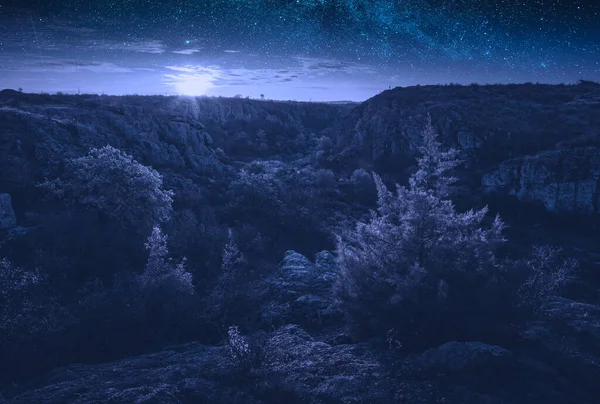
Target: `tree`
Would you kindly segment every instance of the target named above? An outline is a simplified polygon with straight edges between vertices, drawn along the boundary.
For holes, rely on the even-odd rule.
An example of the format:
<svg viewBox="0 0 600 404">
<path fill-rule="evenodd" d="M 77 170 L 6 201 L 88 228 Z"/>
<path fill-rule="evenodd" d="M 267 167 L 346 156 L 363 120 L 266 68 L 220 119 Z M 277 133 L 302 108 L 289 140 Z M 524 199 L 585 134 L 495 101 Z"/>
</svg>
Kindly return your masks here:
<svg viewBox="0 0 600 404">
<path fill-rule="evenodd" d="M 155 170 L 139 163 L 125 153 L 111 146 L 106 146 L 99 149 L 95 148 L 91 149 L 87 156 L 71 159 L 66 162 L 66 174 L 61 178 L 43 183 L 43 187 L 72 204 L 97 211 L 101 217 L 107 218 L 127 228 L 133 227 L 147 234 L 154 224 L 163 222 L 169 219 L 172 211 L 173 192 L 163 189 L 162 176 Z"/>
<path fill-rule="evenodd" d="M 556 294 L 574 278 L 574 275 L 579 268 L 579 262 L 572 258 L 562 256 L 562 249 L 549 245 L 534 245 L 531 256 L 526 260 L 525 265 L 529 273 L 528 277 L 518 291 L 521 306 L 530 310 L 535 313 L 537 312 L 548 297 Z"/>
<path fill-rule="evenodd" d="M 174 263 L 172 259 L 168 258 L 168 253 L 167 242 L 168 236 L 162 233 L 160 227 L 155 226 L 145 245 L 148 255 L 148 260 L 144 272 L 138 278 L 138 283 L 142 289 L 147 289 L 151 288 L 160 289 L 168 288 L 171 291 L 179 293 L 194 294 L 194 289 L 192 282 L 192 275 L 186 271 L 185 265 L 186 261 L 185 257 L 180 263 Z"/>
<path fill-rule="evenodd" d="M 215 323 L 218 328 L 223 328 L 225 325 L 234 315 L 233 311 L 239 311 L 241 302 L 247 301 L 246 292 L 245 287 L 248 285 L 243 282 L 249 280 L 243 270 L 246 269 L 246 260 L 238 247 L 231 229 L 228 229 L 228 241 L 223 250 L 221 269 L 220 274 L 214 287 L 207 298 L 207 314 L 211 322 Z"/>
<path fill-rule="evenodd" d="M 365 336 L 383 336 L 391 329 L 399 330 L 403 346 L 410 346 L 410 342 L 427 344 L 444 335 L 456 335 L 469 326 L 469 316 L 476 322 L 486 315 L 481 304 L 485 288 L 499 271 L 495 251 L 505 240 L 502 235 L 504 225 L 498 216 L 488 228 L 482 224 L 489 209 L 472 210 L 462 213 L 457 212 L 448 196 L 452 185 L 457 181 L 449 172 L 459 164 L 456 150 L 443 151 L 430 119 L 423 132 L 417 171 L 410 177 L 408 187 L 396 185 L 396 193 L 390 192 L 379 176 L 373 173 L 378 193 L 378 210 L 371 212 L 370 220 L 356 223 L 355 228 L 337 237 L 337 259 L 340 269 L 335 291 L 341 305 L 357 332 Z"/>
</svg>

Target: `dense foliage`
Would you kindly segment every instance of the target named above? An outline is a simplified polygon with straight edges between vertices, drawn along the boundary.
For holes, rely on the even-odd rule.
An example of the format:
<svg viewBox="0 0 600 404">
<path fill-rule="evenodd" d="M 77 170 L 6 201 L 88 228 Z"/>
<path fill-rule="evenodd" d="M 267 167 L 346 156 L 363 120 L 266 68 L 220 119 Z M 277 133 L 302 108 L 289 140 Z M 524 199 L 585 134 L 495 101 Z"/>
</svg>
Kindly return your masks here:
<svg viewBox="0 0 600 404">
<path fill-rule="evenodd" d="M 406 353 L 436 359 L 437 353 L 454 366 L 474 351 L 504 355 L 504 350 L 529 350 L 537 359 L 551 357 L 546 346 L 548 308 L 563 314 L 564 307 L 593 315 L 593 307 L 555 299 L 556 294 L 576 299 L 583 285 L 592 290 L 596 284 L 584 285 L 581 276 L 593 270 L 569 257 L 575 249 L 554 247 L 550 235 L 501 215 L 508 225 L 479 199 L 464 194 L 463 174 L 471 168 L 461 162 L 472 152 L 444 147 L 436 132 L 447 123 L 441 119 L 428 120 L 415 145 L 419 153 L 416 162 L 408 147 L 402 150 L 404 170 L 373 172 L 369 159 L 358 158 L 352 166 L 336 167 L 351 158 L 334 129 L 325 127 L 336 109 L 311 109 L 302 125 L 290 118 L 307 112 L 298 106 L 283 114 L 277 105 L 263 102 L 268 111 L 251 122 L 237 109 L 222 123 L 222 111 L 209 102 L 198 101 L 207 123 L 178 130 L 178 120 L 157 128 L 161 140 L 151 138 L 141 120 L 117 135 L 89 143 L 111 145 L 89 150 L 81 144 L 65 153 L 49 152 L 51 163 L 36 172 L 36 181 L 48 177 L 41 187 L 11 188 L 18 221 L 25 226 L 0 232 L 0 382 L 8 386 L 30 380 L 48 370 L 64 364 L 107 362 L 168 348 L 167 358 L 201 345 L 223 357 L 206 359 L 215 373 L 198 384 L 228 379 L 228 388 L 237 388 L 220 367 L 234 367 L 244 389 L 293 389 L 281 381 L 287 371 L 298 387 L 322 380 L 343 389 L 361 385 L 360 378 L 372 375 L 398 391 L 416 374 L 428 383 L 442 373 L 437 370 L 420 375 L 426 365 L 408 365 Z M 566 381 L 583 380 L 588 369 L 572 359 Z M 289 401 L 282 395 L 263 399 L 263 403 Z M 132 111 L 110 106 L 120 118 Z M 407 395 L 395 402 L 419 402 Z M 589 358 L 569 344 L 569 352 Z M 310 375 L 302 380 L 296 378 L 296 371 Z M 356 131 L 357 139 L 374 132 Z M 582 319 L 568 323 L 582 329 Z M 241 109 L 253 107 L 235 99 Z M 561 335 L 561 344 L 575 340 Z M 28 191 L 41 198 L 35 204 Z M 265 368 L 278 371 L 266 377 Z M 0 177 L 17 174 L 4 170 Z M 92 108 L 106 107 L 104 100 Z M 183 362 L 199 362 L 198 356 Z M 460 204 L 454 197 L 463 192 Z"/>
<path fill-rule="evenodd" d="M 125 227 L 130 227 L 144 231 L 151 229 L 154 224 L 166 221 L 170 218 L 173 192 L 163 189 L 162 177 L 156 170 L 140 164 L 127 154 L 111 146 L 106 146 L 98 149 L 92 148 L 87 156 L 71 159 L 66 162 L 65 173 L 64 177 L 42 184 L 56 195 L 71 203 L 91 209 Z"/>
<path fill-rule="evenodd" d="M 372 336 L 384 336 L 388 330 L 396 330 L 403 344 L 431 344 L 450 337 L 476 337 L 468 327 L 478 326 L 485 327 L 491 319 L 490 309 L 484 300 L 489 293 L 489 284 L 500 275 L 502 270 L 495 253 L 499 245 L 505 242 L 502 233 L 504 225 L 498 216 L 490 226 L 484 224 L 487 208 L 459 213 L 448 198 L 449 187 L 456 181 L 448 172 L 457 166 L 456 150 L 443 151 L 430 120 L 424 131 L 417 171 L 410 178 L 409 187 L 397 186 L 395 193 L 390 192 L 378 176 L 374 174 L 378 190 L 378 210 L 372 212 L 370 220 L 357 223 L 355 228 L 338 238 L 337 252 L 341 272 L 337 285 L 337 293 L 350 320 L 362 333 Z"/>
</svg>

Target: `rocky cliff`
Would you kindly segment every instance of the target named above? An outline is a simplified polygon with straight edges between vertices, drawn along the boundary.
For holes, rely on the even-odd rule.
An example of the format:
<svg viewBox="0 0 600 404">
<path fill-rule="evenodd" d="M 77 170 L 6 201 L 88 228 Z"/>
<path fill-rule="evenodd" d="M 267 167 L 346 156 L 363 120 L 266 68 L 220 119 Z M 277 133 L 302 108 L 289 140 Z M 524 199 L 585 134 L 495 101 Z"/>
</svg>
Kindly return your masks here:
<svg viewBox="0 0 600 404">
<path fill-rule="evenodd" d="M 519 200 L 540 201 L 548 211 L 593 214 L 599 213 L 600 197 L 600 149 L 596 147 L 580 147 L 576 148 L 545 151 L 528 156 L 507 160 L 499 164 L 498 168 L 483 175 L 482 182 L 485 191 L 491 193 L 502 193 L 514 196 Z"/>
<path fill-rule="evenodd" d="M 566 211 L 578 213 L 597 213 L 598 181 L 597 156 L 600 152 L 600 86 L 587 83 L 572 86 L 556 85 L 421 86 L 395 89 L 383 92 L 360 105 L 345 119 L 337 137 L 339 155 L 332 159 L 332 164 L 340 167 L 347 166 L 350 161 L 359 161 L 361 165 L 373 168 L 401 181 L 419 139 L 419 133 L 429 113 L 445 144 L 461 149 L 466 164 L 462 173 L 463 180 L 471 183 L 474 190 L 484 190 L 489 193 L 513 195 L 520 199 L 539 202 L 550 211 Z"/>
</svg>

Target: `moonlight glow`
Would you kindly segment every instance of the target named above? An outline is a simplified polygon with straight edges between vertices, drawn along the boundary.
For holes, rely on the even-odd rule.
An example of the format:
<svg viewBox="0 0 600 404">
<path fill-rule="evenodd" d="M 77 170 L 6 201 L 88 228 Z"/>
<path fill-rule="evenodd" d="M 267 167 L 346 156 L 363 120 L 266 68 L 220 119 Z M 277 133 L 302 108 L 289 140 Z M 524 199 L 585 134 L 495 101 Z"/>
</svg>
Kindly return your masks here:
<svg viewBox="0 0 600 404">
<path fill-rule="evenodd" d="M 522 0 L 421 0 L 401 1 L 379 0 L 169 0 L 163 1 L 65 0 L 58 2 L 28 0 L 30 6 L 0 7 L 0 89 L 21 87 L 26 91 L 101 92 L 113 94 L 136 93 L 144 94 L 161 93 L 259 96 L 264 93 L 272 99 L 325 100 L 345 99 L 364 100 L 390 87 L 442 83 L 575 82 L 580 79 L 600 80 L 600 3 L 596 1 Z"/>
</svg>

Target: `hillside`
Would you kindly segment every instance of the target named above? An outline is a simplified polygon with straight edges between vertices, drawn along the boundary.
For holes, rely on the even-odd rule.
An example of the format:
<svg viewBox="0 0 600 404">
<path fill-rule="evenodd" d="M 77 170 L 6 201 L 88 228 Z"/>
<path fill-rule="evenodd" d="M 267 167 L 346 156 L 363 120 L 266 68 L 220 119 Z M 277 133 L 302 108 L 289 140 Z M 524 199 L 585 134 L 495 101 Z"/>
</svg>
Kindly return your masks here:
<svg viewBox="0 0 600 404">
<path fill-rule="evenodd" d="M 330 166 L 342 168 L 355 165 L 358 160 L 362 166 L 374 169 L 397 181 L 403 179 L 397 174 L 406 170 L 418 139 L 420 129 L 427 114 L 431 115 L 444 142 L 448 145 L 462 150 L 467 163 L 463 178 L 473 185 L 472 191 L 483 191 L 517 196 L 521 200 L 539 202 L 549 210 L 578 213 L 598 213 L 598 189 L 595 182 L 600 174 L 600 164 L 597 158 L 600 141 L 600 86 L 584 82 L 574 86 L 533 84 L 516 85 L 428 86 L 401 88 L 386 91 L 360 105 L 346 118 L 336 136 L 338 149 Z"/>
<path fill-rule="evenodd" d="M 596 382 L 600 377 L 600 244 L 600 85 L 586 81 L 576 85 L 420 86 L 388 90 L 362 103 L 310 103 L 199 97 L 55 95 L 0 91 L 0 338 L 6 343 L 0 349 L 0 403 L 46 402 L 277 403 L 388 403 L 392 402 L 553 403 L 593 403 L 600 392 Z M 457 149 L 458 165 L 434 145 L 424 161 L 422 146 L 428 129 L 439 134 L 440 147 Z M 433 164 L 440 164 L 460 181 L 446 191 Z M 497 212 L 505 220 L 505 230 L 493 220 Z M 394 195 L 394 182 L 408 186 Z"/>
</svg>

